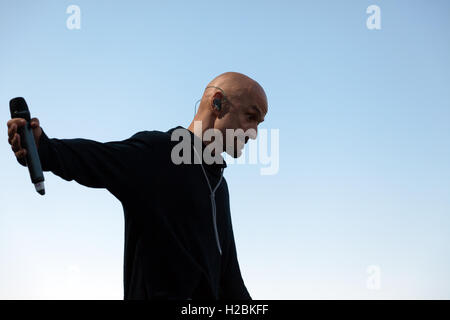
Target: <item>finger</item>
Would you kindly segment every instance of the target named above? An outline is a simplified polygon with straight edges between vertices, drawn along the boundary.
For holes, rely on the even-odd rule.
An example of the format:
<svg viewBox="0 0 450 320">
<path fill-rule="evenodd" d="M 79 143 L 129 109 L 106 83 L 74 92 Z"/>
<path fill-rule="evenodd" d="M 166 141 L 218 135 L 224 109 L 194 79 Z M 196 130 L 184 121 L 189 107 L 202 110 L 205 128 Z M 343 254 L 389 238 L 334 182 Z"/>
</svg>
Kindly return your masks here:
<svg viewBox="0 0 450 320">
<path fill-rule="evenodd" d="M 9 139 L 12 139 L 13 138 L 15 134 L 17 129 L 17 125 L 14 123 L 12 123 L 9 127 L 8 131 L 8 135 Z"/>
<path fill-rule="evenodd" d="M 15 143 L 15 140 L 16 134 L 13 135 L 8 138 L 8 140 L 9 144 L 13 147 Z"/>
<path fill-rule="evenodd" d="M 26 124 L 26 120 L 22 118 L 13 118 L 15 119 L 10 119 L 7 123 L 9 129 L 11 126 L 20 127 L 24 126 Z"/>
<path fill-rule="evenodd" d="M 17 143 L 16 141 L 17 139 L 15 134 L 14 136 L 11 140 L 11 147 L 14 152 L 15 152 L 19 151 L 17 147 Z"/>
<path fill-rule="evenodd" d="M 14 123 L 18 125 L 18 126 L 22 126 L 26 124 L 26 120 L 23 118 L 13 118 L 8 121 L 8 126 Z"/>
<path fill-rule="evenodd" d="M 20 159 L 21 158 L 25 157 L 27 152 L 26 149 L 22 149 L 20 150 L 16 152 L 15 151 L 15 156 Z"/>
<path fill-rule="evenodd" d="M 18 134 L 16 134 L 13 139 L 12 143 L 12 147 L 15 152 L 20 151 L 21 147 L 20 139 L 20 135 Z"/>
<path fill-rule="evenodd" d="M 12 140 L 19 127 L 21 127 L 25 125 L 26 124 L 26 120 L 22 118 L 15 118 L 8 121 L 8 133 L 9 139 L 11 139 Z"/>
<path fill-rule="evenodd" d="M 17 119 L 19 118 L 15 118 L 8 120 L 7 123 L 8 129 L 13 123 L 17 122 Z"/>
<path fill-rule="evenodd" d="M 34 128 L 39 127 L 40 123 L 38 118 L 32 118 L 30 122 L 31 127 Z"/>
</svg>

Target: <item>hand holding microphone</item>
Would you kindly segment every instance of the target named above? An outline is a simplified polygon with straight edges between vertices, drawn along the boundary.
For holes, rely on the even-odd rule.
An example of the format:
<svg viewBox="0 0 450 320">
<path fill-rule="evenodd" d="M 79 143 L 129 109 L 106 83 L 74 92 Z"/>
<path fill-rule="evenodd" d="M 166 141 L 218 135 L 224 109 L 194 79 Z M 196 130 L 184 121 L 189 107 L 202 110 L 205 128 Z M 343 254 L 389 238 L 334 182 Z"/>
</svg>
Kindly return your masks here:
<svg viewBox="0 0 450 320">
<path fill-rule="evenodd" d="M 31 179 L 38 193 L 44 196 L 45 192 L 44 183 L 44 178 L 37 150 L 39 139 L 42 133 L 38 118 L 30 118 L 30 113 L 24 98 L 15 98 L 10 101 L 11 120 L 7 121 L 8 131 L 8 140 L 16 157 L 20 163 L 28 167 Z"/>
</svg>

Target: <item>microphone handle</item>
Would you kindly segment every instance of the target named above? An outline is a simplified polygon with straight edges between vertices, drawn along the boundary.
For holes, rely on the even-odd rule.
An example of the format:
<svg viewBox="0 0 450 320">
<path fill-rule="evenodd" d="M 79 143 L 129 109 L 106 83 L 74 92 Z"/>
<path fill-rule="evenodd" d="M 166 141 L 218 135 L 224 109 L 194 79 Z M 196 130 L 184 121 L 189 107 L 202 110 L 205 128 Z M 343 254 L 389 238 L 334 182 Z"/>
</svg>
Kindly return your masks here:
<svg viewBox="0 0 450 320">
<path fill-rule="evenodd" d="M 26 160 L 26 164 L 28 168 L 31 179 L 34 184 L 44 181 L 44 177 L 35 141 L 30 123 L 27 119 L 27 123 L 22 129 L 21 136 L 23 144 L 27 151 Z"/>
</svg>

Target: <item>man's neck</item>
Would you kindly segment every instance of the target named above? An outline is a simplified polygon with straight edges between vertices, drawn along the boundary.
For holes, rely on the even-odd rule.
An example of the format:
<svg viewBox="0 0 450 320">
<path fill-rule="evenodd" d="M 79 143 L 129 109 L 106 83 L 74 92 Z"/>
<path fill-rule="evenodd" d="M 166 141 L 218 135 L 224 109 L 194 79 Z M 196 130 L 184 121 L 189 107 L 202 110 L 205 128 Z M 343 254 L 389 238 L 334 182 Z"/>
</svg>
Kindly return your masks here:
<svg viewBox="0 0 450 320">
<path fill-rule="evenodd" d="M 194 119 L 188 128 L 189 132 L 190 131 L 203 142 L 203 147 L 205 147 L 211 143 L 215 141 L 214 140 L 210 141 L 207 141 L 203 139 L 204 132 L 209 129 L 213 129 L 213 125 L 207 126 L 203 125 L 207 122 L 204 120 L 198 120 L 194 118 Z M 212 150 L 212 155 L 215 156 L 215 149 Z M 201 121 L 201 123 L 198 122 Z"/>
<path fill-rule="evenodd" d="M 214 128 L 214 120 L 210 117 L 206 120 L 196 116 L 189 126 L 188 129 L 190 131 L 195 135 L 202 141 L 205 146 L 212 142 L 210 141 L 204 141 L 203 137 L 206 130 Z"/>
</svg>

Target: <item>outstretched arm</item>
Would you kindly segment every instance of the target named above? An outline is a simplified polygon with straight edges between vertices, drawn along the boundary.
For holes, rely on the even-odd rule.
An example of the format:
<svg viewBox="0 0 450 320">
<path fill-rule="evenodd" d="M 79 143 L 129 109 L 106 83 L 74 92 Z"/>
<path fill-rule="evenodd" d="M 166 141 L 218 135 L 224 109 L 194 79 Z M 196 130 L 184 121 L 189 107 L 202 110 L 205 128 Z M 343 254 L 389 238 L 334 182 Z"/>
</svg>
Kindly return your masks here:
<svg viewBox="0 0 450 320">
<path fill-rule="evenodd" d="M 145 131 L 140 132 L 125 140 L 103 143 L 86 139 L 49 139 L 42 129 L 38 118 L 32 118 L 30 123 L 43 170 L 50 171 L 68 181 L 74 180 L 85 186 L 96 188 L 106 188 L 118 198 L 123 193 L 138 187 L 139 178 L 143 175 L 140 171 L 151 163 L 151 150 L 155 146 L 151 141 L 153 136 Z M 8 121 L 8 141 L 11 145 L 17 160 L 21 165 L 26 166 L 26 149 L 21 143 L 20 132 L 27 122 L 22 118 L 15 118 Z"/>
<path fill-rule="evenodd" d="M 88 187 L 99 188 L 106 188 L 116 196 L 135 187 L 139 176 L 139 170 L 144 161 L 149 146 L 145 142 L 143 137 L 144 133 L 140 132 L 125 140 L 102 143 L 97 141 L 85 139 L 64 139 L 48 138 L 43 130 L 39 140 L 39 146 L 38 151 L 42 167 L 44 171 L 50 171 L 62 178 L 68 181 L 74 180 L 83 185 Z"/>
</svg>

